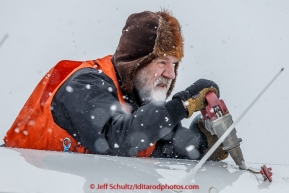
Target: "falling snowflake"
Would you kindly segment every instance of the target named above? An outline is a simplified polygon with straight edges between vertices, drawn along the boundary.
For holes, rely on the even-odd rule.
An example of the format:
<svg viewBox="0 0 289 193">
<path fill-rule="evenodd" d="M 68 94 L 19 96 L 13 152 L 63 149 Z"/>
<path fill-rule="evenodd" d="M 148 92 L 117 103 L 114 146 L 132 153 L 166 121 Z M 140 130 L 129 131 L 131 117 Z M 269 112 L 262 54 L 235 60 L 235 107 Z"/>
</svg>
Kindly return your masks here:
<svg viewBox="0 0 289 193">
<path fill-rule="evenodd" d="M 165 121 L 168 122 L 169 118 L 167 117 L 165 117 Z"/>
<path fill-rule="evenodd" d="M 146 140 L 142 139 L 141 142 L 144 142 Z"/>
<path fill-rule="evenodd" d="M 188 100 L 187 102 L 186 100 L 184 103 L 185 106 L 188 106 L 189 104 Z"/>
<path fill-rule="evenodd" d="M 23 133 L 24 135 L 28 135 L 28 131 L 24 130 Z"/>
<path fill-rule="evenodd" d="M 86 89 L 90 89 L 91 88 L 90 84 L 87 84 L 86 87 Z"/>
<path fill-rule="evenodd" d="M 47 79 L 52 75 L 48 74 L 47 74 L 45 78 L 46 79 Z"/>
<path fill-rule="evenodd" d="M 20 132 L 19 128 L 15 128 L 14 131 L 15 133 L 19 133 Z"/>
<path fill-rule="evenodd" d="M 66 91 L 69 92 L 73 92 L 73 88 L 70 86 L 66 86 Z"/>
<path fill-rule="evenodd" d="M 30 120 L 28 123 L 28 125 L 34 125 L 35 123 L 35 121 L 34 120 Z"/>
<path fill-rule="evenodd" d="M 186 151 L 188 151 L 188 152 L 193 150 L 195 147 L 196 146 L 190 145 L 186 147 Z"/>
<path fill-rule="evenodd" d="M 91 115 L 91 119 L 94 119 L 96 117 L 92 116 Z"/>
<path fill-rule="evenodd" d="M 117 105 L 112 105 L 110 108 L 110 110 L 115 111 L 117 107 L 115 106 Z"/>
<path fill-rule="evenodd" d="M 108 91 L 111 92 L 113 91 L 112 87 L 108 87 Z"/>
<path fill-rule="evenodd" d="M 114 146 L 114 148 L 119 148 L 119 145 L 115 143 Z"/>
<path fill-rule="evenodd" d="M 102 138 L 100 138 L 96 140 L 94 144 L 95 149 L 100 152 L 103 153 L 107 151 L 109 147 L 108 143 L 107 143 L 106 139 Z"/>
</svg>

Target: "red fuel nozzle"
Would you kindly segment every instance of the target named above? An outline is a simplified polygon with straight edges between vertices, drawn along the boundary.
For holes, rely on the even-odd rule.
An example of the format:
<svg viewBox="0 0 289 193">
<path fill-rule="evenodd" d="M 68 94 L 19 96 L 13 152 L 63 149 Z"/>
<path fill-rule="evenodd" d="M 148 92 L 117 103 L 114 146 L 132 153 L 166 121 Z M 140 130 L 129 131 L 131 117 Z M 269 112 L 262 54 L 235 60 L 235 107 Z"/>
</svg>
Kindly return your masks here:
<svg viewBox="0 0 289 193">
<path fill-rule="evenodd" d="M 264 181 L 268 179 L 271 183 L 272 181 L 272 177 L 270 177 L 274 174 L 271 172 L 272 170 L 271 166 L 270 168 L 265 167 L 267 166 L 266 165 L 262 165 L 264 166 L 261 166 L 261 169 L 260 174 L 263 176 L 264 180 Z"/>
<path fill-rule="evenodd" d="M 201 112 L 204 120 L 209 119 L 214 120 L 218 118 L 220 116 L 228 114 L 229 112 L 223 100 L 219 100 L 214 92 L 208 92 L 205 97 L 206 101 L 208 104 L 203 111 L 202 109 Z M 221 113 L 221 115 L 217 114 L 220 113 Z"/>
</svg>

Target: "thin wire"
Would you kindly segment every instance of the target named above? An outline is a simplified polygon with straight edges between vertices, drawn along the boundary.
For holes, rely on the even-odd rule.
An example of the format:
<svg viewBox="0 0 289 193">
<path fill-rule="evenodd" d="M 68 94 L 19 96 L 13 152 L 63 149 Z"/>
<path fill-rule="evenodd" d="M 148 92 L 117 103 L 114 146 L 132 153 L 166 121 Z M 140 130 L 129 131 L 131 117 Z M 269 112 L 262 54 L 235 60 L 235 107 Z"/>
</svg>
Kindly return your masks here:
<svg viewBox="0 0 289 193">
<path fill-rule="evenodd" d="M 227 130 L 217 141 L 212 147 L 204 156 L 194 168 L 185 176 L 180 180 L 178 184 L 183 185 L 192 183 L 191 182 L 198 170 L 204 163 L 213 153 L 217 148 L 224 140 L 230 133 L 235 127 L 237 124 L 251 108 L 262 95 L 275 80 L 280 74 L 284 69 L 283 67 L 273 78 L 265 87 L 259 94 L 250 104 L 239 117 Z M 181 191 L 176 191 L 179 192 L 183 192 Z"/>
</svg>

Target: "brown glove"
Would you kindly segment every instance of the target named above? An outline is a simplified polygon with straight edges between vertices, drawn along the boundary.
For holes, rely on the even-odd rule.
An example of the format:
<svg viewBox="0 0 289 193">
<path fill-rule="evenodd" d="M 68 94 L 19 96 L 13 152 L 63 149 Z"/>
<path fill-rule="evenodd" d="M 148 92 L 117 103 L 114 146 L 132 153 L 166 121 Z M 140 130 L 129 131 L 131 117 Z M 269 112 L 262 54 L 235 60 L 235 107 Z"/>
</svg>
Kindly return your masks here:
<svg viewBox="0 0 289 193">
<path fill-rule="evenodd" d="M 200 91 L 198 95 L 194 96 L 193 97 L 188 99 L 188 100 L 184 102 L 184 105 L 187 110 L 188 114 L 186 118 L 190 118 L 192 114 L 196 111 L 198 111 L 204 108 L 205 108 L 206 104 L 205 100 L 205 96 L 208 92 L 212 91 L 216 93 L 217 94 L 218 92 L 216 88 L 212 87 L 210 88 L 205 88 Z"/>
<path fill-rule="evenodd" d="M 206 129 L 205 128 L 203 124 L 202 120 L 199 120 L 198 122 L 198 126 L 202 133 L 206 136 L 208 144 L 208 148 L 204 150 L 204 153 L 207 153 L 210 149 L 216 142 L 218 139 L 219 138 L 215 135 L 211 135 L 211 133 Z M 223 145 L 221 144 L 214 152 L 210 157 L 209 160 L 216 161 L 218 161 L 226 159 L 228 156 L 228 152 L 222 149 Z"/>
<path fill-rule="evenodd" d="M 203 79 L 199 79 L 190 86 L 188 87 L 183 91 L 181 91 L 177 93 L 173 96 L 173 99 L 177 98 L 181 99 L 187 111 L 187 118 L 192 117 L 190 116 L 194 113 L 192 112 L 198 111 L 206 106 L 205 97 L 206 93 L 211 91 L 215 92 L 218 97 L 219 97 L 220 93 L 218 85 L 214 82 L 210 80 Z"/>
</svg>

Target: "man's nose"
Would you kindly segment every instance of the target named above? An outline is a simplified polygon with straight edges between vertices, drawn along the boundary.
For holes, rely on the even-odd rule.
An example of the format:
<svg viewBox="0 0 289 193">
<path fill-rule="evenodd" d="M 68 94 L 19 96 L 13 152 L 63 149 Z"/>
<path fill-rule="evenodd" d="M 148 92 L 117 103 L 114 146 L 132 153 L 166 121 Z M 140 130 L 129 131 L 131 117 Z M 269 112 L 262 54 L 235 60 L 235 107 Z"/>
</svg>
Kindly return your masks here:
<svg viewBox="0 0 289 193">
<path fill-rule="evenodd" d="M 163 76 L 169 79 L 174 79 L 175 77 L 175 64 L 168 64 L 170 65 L 166 65 L 165 68 L 164 72 L 162 73 L 162 77 Z"/>
</svg>

